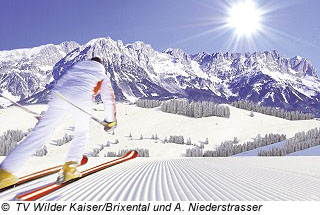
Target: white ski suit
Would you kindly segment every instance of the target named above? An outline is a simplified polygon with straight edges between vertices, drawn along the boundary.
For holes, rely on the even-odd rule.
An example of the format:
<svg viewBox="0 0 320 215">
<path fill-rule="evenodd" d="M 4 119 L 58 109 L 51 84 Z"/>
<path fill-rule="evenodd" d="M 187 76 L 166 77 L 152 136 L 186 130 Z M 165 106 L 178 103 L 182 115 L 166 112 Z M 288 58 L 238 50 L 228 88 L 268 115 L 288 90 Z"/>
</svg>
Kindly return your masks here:
<svg viewBox="0 0 320 215">
<path fill-rule="evenodd" d="M 89 128 L 90 116 L 70 104 L 55 94 L 56 91 L 63 95 L 69 101 L 89 113 L 93 112 L 94 96 L 100 93 L 104 105 L 105 115 L 105 120 L 111 122 L 116 120 L 116 111 L 114 94 L 109 77 L 105 73 L 103 65 L 95 61 L 89 60 L 77 63 L 59 79 L 51 94 L 51 99 L 48 104 L 48 109 L 29 135 L 10 153 L 1 164 L 1 168 L 9 172 L 14 173 L 24 164 L 27 159 L 33 155 L 37 150 L 43 146 L 47 138 L 58 125 L 62 121 L 68 116 L 72 116 L 75 126 L 74 139 L 72 140 L 70 148 L 65 161 L 80 161 L 89 137 Z"/>
</svg>

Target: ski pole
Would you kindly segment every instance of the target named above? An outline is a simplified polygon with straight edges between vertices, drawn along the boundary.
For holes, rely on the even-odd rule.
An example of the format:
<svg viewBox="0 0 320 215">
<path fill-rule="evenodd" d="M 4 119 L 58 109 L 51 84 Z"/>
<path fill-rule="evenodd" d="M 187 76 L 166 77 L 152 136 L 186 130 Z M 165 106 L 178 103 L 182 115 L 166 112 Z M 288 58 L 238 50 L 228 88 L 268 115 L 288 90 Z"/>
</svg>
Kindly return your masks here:
<svg viewBox="0 0 320 215">
<path fill-rule="evenodd" d="M 55 91 L 53 91 L 53 93 L 60 97 L 62 99 L 78 109 L 90 116 L 93 120 L 97 122 L 101 125 L 105 126 L 105 123 L 97 118 L 95 117 L 91 114 L 79 107 L 68 100 L 61 94 L 59 92 Z"/>
<path fill-rule="evenodd" d="M 40 115 L 40 114 L 37 113 L 27 108 L 16 102 L 1 94 L 0 95 L 0 96 L 8 100 L 13 104 L 17 106 L 27 112 L 31 114 L 38 115 L 34 117 L 37 119 L 38 119 Z"/>
</svg>

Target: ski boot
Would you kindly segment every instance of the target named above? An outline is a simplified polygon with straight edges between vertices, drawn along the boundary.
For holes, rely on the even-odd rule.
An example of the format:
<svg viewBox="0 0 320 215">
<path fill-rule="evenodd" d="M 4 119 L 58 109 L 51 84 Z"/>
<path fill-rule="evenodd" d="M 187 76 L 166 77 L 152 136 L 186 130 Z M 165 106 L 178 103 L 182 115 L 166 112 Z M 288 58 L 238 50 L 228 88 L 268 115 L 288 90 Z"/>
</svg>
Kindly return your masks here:
<svg viewBox="0 0 320 215">
<path fill-rule="evenodd" d="M 18 177 L 7 171 L 3 169 L 0 169 L 0 189 L 16 184 L 18 180 Z"/>
<path fill-rule="evenodd" d="M 81 177 L 81 173 L 77 171 L 77 169 L 78 163 L 74 161 L 68 161 L 70 162 L 66 162 L 60 171 L 57 179 L 56 184 L 60 184 L 59 185 L 70 180 L 77 179 L 75 178 Z"/>
</svg>

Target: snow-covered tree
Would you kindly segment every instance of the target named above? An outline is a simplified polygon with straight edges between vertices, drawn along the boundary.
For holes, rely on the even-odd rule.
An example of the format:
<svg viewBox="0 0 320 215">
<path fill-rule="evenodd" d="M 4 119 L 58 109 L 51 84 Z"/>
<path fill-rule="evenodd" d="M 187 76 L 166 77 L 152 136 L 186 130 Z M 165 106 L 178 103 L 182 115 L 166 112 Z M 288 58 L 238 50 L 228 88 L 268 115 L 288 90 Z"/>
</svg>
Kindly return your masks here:
<svg viewBox="0 0 320 215">
<path fill-rule="evenodd" d="M 144 99 L 138 99 L 135 104 L 139 107 L 146 108 L 152 108 L 157 107 L 161 105 L 162 101 L 158 100 Z"/>
<path fill-rule="evenodd" d="M 162 102 L 161 107 L 162 112 L 167 112 L 175 114 L 183 115 L 196 118 L 207 117 L 212 116 L 216 116 L 228 118 L 230 117 L 230 110 L 228 106 L 219 105 L 215 103 L 207 101 L 192 101 L 190 102 L 186 99 L 174 99 Z"/>
<path fill-rule="evenodd" d="M 24 132 L 21 130 L 9 130 L 5 132 L 4 133 L 1 137 L 0 135 L 0 156 L 5 156 L 9 154 L 18 144 L 30 131 L 30 129 L 28 132 Z"/>
<path fill-rule="evenodd" d="M 288 154 L 303 150 L 312 147 L 320 145 L 320 133 L 318 128 L 314 128 L 305 132 L 304 131 L 296 133 L 294 137 L 287 139 L 282 147 L 272 147 L 271 149 L 267 150 L 263 150 L 258 153 L 259 156 L 284 156 Z"/>
<path fill-rule="evenodd" d="M 254 141 L 248 142 L 241 144 L 237 144 L 237 142 L 233 140 L 234 141 L 224 141 L 220 144 L 221 145 L 213 150 L 209 150 L 204 152 L 203 156 L 208 157 L 225 157 L 230 156 L 250 150 L 258 148 L 267 145 L 282 141 L 286 139 L 286 135 L 272 134 L 268 134 L 263 138 L 261 138 L 261 134 L 257 136 Z"/>
<path fill-rule="evenodd" d="M 312 119 L 315 117 L 314 114 L 310 113 L 304 113 L 297 111 L 286 111 L 280 108 L 276 107 L 268 107 L 262 106 L 258 104 L 254 104 L 252 101 L 244 100 L 238 100 L 240 101 L 235 101 L 231 103 L 231 105 L 238 108 L 247 110 L 257 112 L 264 114 L 282 118 L 289 120 L 303 120 Z"/>
</svg>

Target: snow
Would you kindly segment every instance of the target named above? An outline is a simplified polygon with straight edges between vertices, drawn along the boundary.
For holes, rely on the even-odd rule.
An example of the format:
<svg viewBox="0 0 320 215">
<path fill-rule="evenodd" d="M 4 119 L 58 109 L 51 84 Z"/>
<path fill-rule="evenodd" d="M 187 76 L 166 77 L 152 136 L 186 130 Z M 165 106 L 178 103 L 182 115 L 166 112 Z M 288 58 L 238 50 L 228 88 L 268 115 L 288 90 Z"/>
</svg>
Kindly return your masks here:
<svg viewBox="0 0 320 215">
<path fill-rule="evenodd" d="M 278 147 L 280 148 L 284 146 L 285 145 L 285 141 L 281 141 L 281 142 L 276 143 L 261 147 L 251 150 L 244 152 L 234 155 L 235 156 L 258 156 L 258 153 L 261 151 L 265 150 L 269 150 L 273 148 L 274 147 Z"/>
<path fill-rule="evenodd" d="M 185 140 L 190 137 L 193 144 L 198 145 L 208 137 L 209 144 L 205 146 L 204 150 L 212 150 L 223 141 L 232 140 L 236 136 L 241 143 L 250 141 L 260 133 L 262 137 L 266 134 L 273 133 L 285 134 L 288 138 L 293 137 L 295 133 L 302 131 L 306 131 L 313 128 L 320 127 L 320 121 L 314 120 L 309 120 L 291 121 L 262 114 L 256 112 L 254 117 L 250 117 L 250 112 L 230 106 L 231 118 L 209 117 L 197 119 L 163 112 L 159 108 L 146 109 L 123 103 L 117 103 L 117 114 L 118 126 L 115 131 L 115 135 L 110 135 L 104 132 L 101 126 L 93 121 L 91 122 L 90 139 L 86 150 L 89 152 L 100 144 L 105 144 L 109 141 L 112 143 L 118 138 L 119 144 L 111 144 L 111 146 L 104 149 L 100 154 L 101 157 L 109 151 L 117 152 L 122 149 L 138 148 L 149 149 L 151 157 L 169 157 L 174 158 L 184 156 L 187 149 L 195 146 L 191 146 L 169 143 L 163 144 L 164 137 L 168 138 L 172 135 L 183 135 Z M 0 135 L 7 130 L 12 129 L 19 129 L 26 131 L 37 123 L 33 116 L 16 107 L 9 108 L 0 110 L 0 120 L 7 123 L 0 123 Z M 73 124 L 71 119 L 66 119 L 64 123 L 59 126 L 51 136 L 46 143 L 49 153 L 48 157 L 58 154 L 64 156 L 68 148 L 68 144 L 59 147 L 52 145 L 53 141 L 61 138 L 65 133 L 72 134 L 73 130 Z M 39 113 L 48 107 L 45 105 L 30 105 L 26 107 Z M 97 111 L 92 114 L 97 117 L 103 119 L 104 115 L 102 104 L 96 106 Z M 156 134 L 161 139 L 157 141 L 151 139 L 151 136 Z M 131 132 L 133 140 L 127 138 Z M 140 141 L 140 134 L 145 138 Z"/>
<path fill-rule="evenodd" d="M 275 80 L 280 83 L 294 83 L 293 88 L 303 94 L 310 98 L 320 91 L 319 80 L 309 76 L 303 77 L 298 77 L 297 75 L 293 75 L 297 73 L 297 72 L 291 69 L 289 69 L 289 73 L 283 73 L 279 71 L 274 71 L 264 67 L 262 69 L 261 67 L 261 72 L 269 76 Z M 294 85 L 300 83 L 298 87 Z M 301 99 L 299 96 L 298 97 Z"/>
<path fill-rule="evenodd" d="M 313 146 L 315 147 L 308 148 L 303 150 L 288 154 L 288 156 L 319 156 L 320 154 L 320 146 Z"/>
<path fill-rule="evenodd" d="M 291 92 L 298 97 L 302 102 L 303 100 L 303 99 L 293 91 Z"/>
<path fill-rule="evenodd" d="M 54 201 L 270 201 L 301 201 L 320 200 L 320 166 L 314 164 L 320 162 L 320 157 L 263 157 L 232 157 L 230 158 L 175 158 L 171 159 L 147 158 L 139 158 L 117 165 L 84 178 L 58 190 L 40 199 L 41 200 Z M 4 201 L 13 199 L 18 194 L 55 181 L 57 175 L 52 175 L 0 193 L 0 200 Z M 88 164 L 79 168 L 82 170 L 110 160 L 110 158 L 89 158 Z"/>
<path fill-rule="evenodd" d="M 253 118 L 249 116 L 250 112 L 229 106 L 231 113 L 231 119 L 215 117 L 197 119 L 161 112 L 158 108 L 146 109 L 126 104 L 117 104 L 118 127 L 114 136 L 104 132 L 101 126 L 91 121 L 90 139 L 86 151 L 89 152 L 100 144 L 105 144 L 110 141 L 111 145 L 100 152 L 100 157 L 90 157 L 88 163 L 78 169 L 83 170 L 113 159 L 103 156 L 109 151 L 117 152 L 122 149 L 146 148 L 150 150 L 150 158 L 137 158 L 107 169 L 78 181 L 43 198 L 40 200 L 99 200 L 103 201 L 122 200 L 134 201 L 139 200 L 157 201 L 162 200 L 206 200 L 210 201 L 227 200 L 320 200 L 320 166 L 315 164 L 320 163 L 320 157 L 287 156 L 283 157 L 253 157 L 257 150 L 250 151 L 246 154 L 225 158 L 189 158 L 183 157 L 186 149 L 193 146 L 182 145 L 162 142 L 163 138 L 172 135 L 183 135 L 190 138 L 195 145 L 209 137 L 209 145 L 205 145 L 205 149 L 212 149 L 225 140 L 230 140 L 236 136 L 242 142 L 252 140 L 257 134 L 276 133 L 282 133 L 291 138 L 298 131 L 306 131 L 312 128 L 319 127 L 320 122 L 316 120 L 290 121 L 257 113 Z M 74 129 L 71 120 L 67 120 L 55 130 L 46 143 L 49 153 L 44 157 L 31 157 L 16 174 L 22 176 L 35 171 L 62 164 L 70 144 L 56 146 L 52 144 L 54 140 L 62 138 L 65 133 L 72 134 Z M 0 110 L 0 120 L 5 123 L 0 123 L 0 134 L 9 129 L 21 129 L 25 131 L 35 125 L 36 121 L 33 116 L 16 107 Z M 0 194 L 0 201 L 9 200 L 19 193 L 47 184 L 56 179 L 56 174 L 11 189 Z M 46 110 L 46 105 L 31 105 L 26 107 L 39 112 Z M 103 117 L 102 105 L 97 105 L 94 115 L 99 118 Z M 156 133 L 160 139 L 158 142 L 149 138 Z M 128 139 L 129 132 L 133 135 L 133 140 Z M 278 146 L 283 143 L 277 143 L 266 147 Z M 315 153 L 320 151 L 320 147 L 313 149 Z M 116 139 L 120 140 L 118 144 L 113 144 Z M 138 139 L 142 133 L 144 140 Z"/>
<path fill-rule="evenodd" d="M 285 95 L 282 93 L 281 94 L 282 96 L 285 101 L 285 103 L 289 104 L 288 103 L 288 100 L 287 100 Z"/>
</svg>

